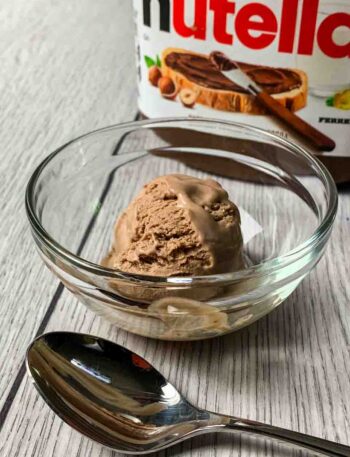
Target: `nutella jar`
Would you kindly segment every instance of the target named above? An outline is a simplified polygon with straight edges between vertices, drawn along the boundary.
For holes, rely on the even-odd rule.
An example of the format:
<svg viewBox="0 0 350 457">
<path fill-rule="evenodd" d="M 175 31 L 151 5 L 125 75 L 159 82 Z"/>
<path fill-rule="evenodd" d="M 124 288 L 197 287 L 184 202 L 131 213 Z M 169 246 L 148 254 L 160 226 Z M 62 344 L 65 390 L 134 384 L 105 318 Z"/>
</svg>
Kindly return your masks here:
<svg viewBox="0 0 350 457">
<path fill-rule="evenodd" d="M 229 79 L 215 67 L 209 57 L 211 52 L 220 51 L 235 62 L 252 81 L 290 110 L 336 142 L 336 148 L 329 152 L 312 151 L 328 166 L 337 182 L 350 181 L 350 4 L 349 0 L 262 0 L 258 3 L 248 0 L 134 0 L 135 19 L 137 27 L 137 45 L 139 104 L 140 110 L 147 118 L 177 116 L 196 116 L 240 122 L 266 129 L 312 150 L 309 143 L 271 115 L 239 81 L 235 82 Z"/>
</svg>

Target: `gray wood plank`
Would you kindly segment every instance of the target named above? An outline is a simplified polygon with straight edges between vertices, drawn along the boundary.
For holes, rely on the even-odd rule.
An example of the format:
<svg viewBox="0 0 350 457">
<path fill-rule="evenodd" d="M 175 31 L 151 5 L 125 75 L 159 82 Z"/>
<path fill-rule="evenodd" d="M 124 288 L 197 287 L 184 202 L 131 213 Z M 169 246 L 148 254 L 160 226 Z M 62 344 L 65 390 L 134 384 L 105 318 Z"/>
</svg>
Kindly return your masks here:
<svg viewBox="0 0 350 457">
<path fill-rule="evenodd" d="M 35 0 L 28 2 L 21 0 L 2 1 L 0 7 L 1 33 L 0 48 L 1 61 L 0 72 L 0 140 L 1 146 L 0 177 L 0 204 L 1 208 L 0 229 L 0 274 L 1 280 L 0 303 L 0 410 L 4 403 L 23 360 L 26 346 L 38 330 L 57 287 L 58 283 L 43 266 L 35 252 L 29 231 L 24 209 L 24 195 L 26 183 L 35 167 L 50 152 L 62 144 L 78 135 L 102 126 L 133 119 L 137 111 L 135 102 L 134 51 L 131 6 L 129 0 L 96 2 L 92 0 L 71 2 Z M 120 72 L 127 72 L 131 77 L 121 77 Z"/>
</svg>

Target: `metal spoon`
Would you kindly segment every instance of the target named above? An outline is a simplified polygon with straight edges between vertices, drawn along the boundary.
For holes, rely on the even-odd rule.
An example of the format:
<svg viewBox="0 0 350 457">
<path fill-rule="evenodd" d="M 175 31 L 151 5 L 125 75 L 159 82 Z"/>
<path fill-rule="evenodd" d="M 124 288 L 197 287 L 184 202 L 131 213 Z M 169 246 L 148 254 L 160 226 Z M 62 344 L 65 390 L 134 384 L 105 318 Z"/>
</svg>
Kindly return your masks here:
<svg viewBox="0 0 350 457">
<path fill-rule="evenodd" d="M 44 334 L 32 342 L 27 351 L 27 368 L 34 381 L 36 387 L 47 403 L 59 417 L 82 434 L 95 441 L 115 450 L 136 455 L 145 454 L 163 449 L 188 438 L 205 433 L 222 431 L 243 432 L 275 439 L 300 448 L 307 448 L 319 454 L 333 456 L 350 456 L 350 447 L 303 434 L 256 422 L 209 412 L 192 406 L 162 375 L 145 360 L 129 350 L 109 341 L 88 335 L 64 332 Z"/>
</svg>

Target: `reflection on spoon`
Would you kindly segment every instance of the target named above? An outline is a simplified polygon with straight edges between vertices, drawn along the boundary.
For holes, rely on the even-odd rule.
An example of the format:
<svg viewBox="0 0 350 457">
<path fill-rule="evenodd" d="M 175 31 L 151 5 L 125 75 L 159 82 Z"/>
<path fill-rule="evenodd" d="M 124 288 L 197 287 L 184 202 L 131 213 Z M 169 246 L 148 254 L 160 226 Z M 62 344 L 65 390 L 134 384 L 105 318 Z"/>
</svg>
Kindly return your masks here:
<svg viewBox="0 0 350 457">
<path fill-rule="evenodd" d="M 47 403 L 65 422 L 89 438 L 115 450 L 136 455 L 149 453 L 163 449 L 183 440 L 204 433 L 222 431 L 244 432 L 276 439 L 303 448 L 307 448 L 317 453 L 334 457 L 350 456 L 350 447 L 291 431 L 255 422 L 213 413 L 194 407 L 154 368 L 145 360 L 127 349 L 106 340 L 88 335 L 64 332 L 44 334 L 32 342 L 27 353 L 27 367 L 36 387 Z"/>
</svg>

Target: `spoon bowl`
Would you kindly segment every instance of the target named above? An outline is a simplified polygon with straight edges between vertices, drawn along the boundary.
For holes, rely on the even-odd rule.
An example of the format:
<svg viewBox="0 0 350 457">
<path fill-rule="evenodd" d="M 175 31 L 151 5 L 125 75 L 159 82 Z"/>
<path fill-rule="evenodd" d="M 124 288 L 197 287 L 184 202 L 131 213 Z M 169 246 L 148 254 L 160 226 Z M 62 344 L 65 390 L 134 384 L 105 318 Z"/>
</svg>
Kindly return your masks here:
<svg viewBox="0 0 350 457">
<path fill-rule="evenodd" d="M 32 342 L 27 351 L 27 368 L 39 392 L 50 407 L 62 420 L 87 437 L 105 446 L 128 454 L 139 455 L 157 451 L 199 434 L 216 431 L 244 432 L 276 439 L 297 447 L 307 448 L 319 454 L 335 457 L 350 457 L 350 447 L 288 430 L 256 422 L 218 414 L 199 409 L 190 404 L 156 369 L 140 356 L 121 346 L 101 338 L 83 334 L 64 332 L 55 332 L 42 335 Z"/>
<path fill-rule="evenodd" d="M 207 425 L 211 414 L 191 406 L 168 381 L 143 358 L 116 344 L 93 336 L 61 332 L 43 335 L 33 342 L 27 352 L 27 366 L 36 387 L 45 400 L 60 418 L 84 435 L 110 448 L 133 454 L 141 454 L 162 449 L 199 432 L 202 425 Z"/>
</svg>

